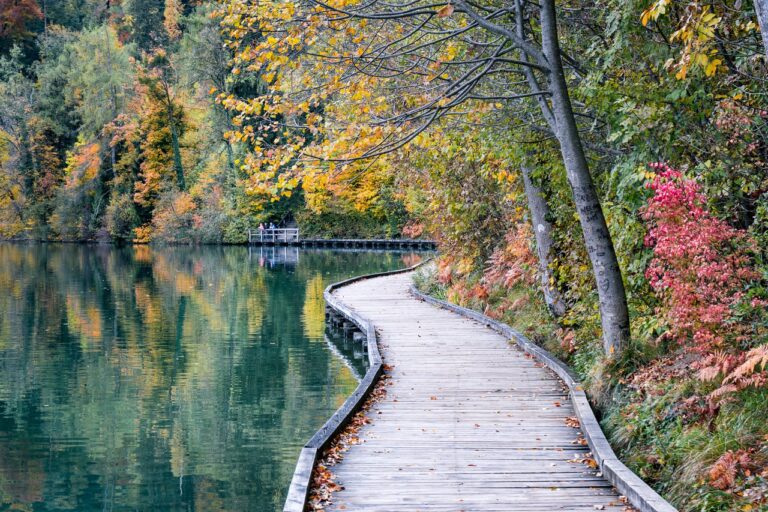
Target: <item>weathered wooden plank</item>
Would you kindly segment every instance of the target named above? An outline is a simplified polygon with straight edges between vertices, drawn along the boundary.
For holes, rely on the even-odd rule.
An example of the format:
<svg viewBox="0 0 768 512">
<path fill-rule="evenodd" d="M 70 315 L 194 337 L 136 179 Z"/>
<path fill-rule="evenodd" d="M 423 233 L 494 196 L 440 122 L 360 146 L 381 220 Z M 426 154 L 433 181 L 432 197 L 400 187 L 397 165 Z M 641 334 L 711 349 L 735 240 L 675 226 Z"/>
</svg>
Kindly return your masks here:
<svg viewBox="0 0 768 512">
<path fill-rule="evenodd" d="M 383 358 L 392 368 L 387 397 L 368 412 L 374 422 L 360 430 L 361 444 L 352 447 L 342 464 L 334 468 L 342 488 L 328 510 L 385 511 L 531 511 L 558 510 L 580 512 L 591 510 L 623 511 L 625 507 L 609 479 L 645 511 L 669 512 L 673 509 L 617 460 L 599 429 L 573 372 L 512 329 L 481 315 L 423 296 L 418 301 L 409 293 L 410 279 L 404 275 L 354 281 L 325 292 L 331 320 L 352 322 L 365 333 L 372 365 L 381 365 Z M 585 435 L 597 457 L 602 473 L 580 462 L 590 457 L 581 435 Z M 566 426 L 566 418 L 576 415 L 585 420 L 584 431 Z M 510 337 L 523 349 L 509 346 Z"/>
<path fill-rule="evenodd" d="M 343 490 L 337 492 L 329 510 L 424 510 L 556 510 L 594 510 L 593 505 L 606 506 L 605 510 L 623 509 L 617 491 L 596 471 L 575 461 L 587 457 L 588 449 L 578 444 L 580 431 L 566 426 L 566 418 L 575 414 L 566 389 L 554 374 L 509 345 L 506 338 L 477 323 L 413 299 L 408 293 L 409 276 L 397 276 L 358 282 L 335 291 L 335 298 L 356 314 L 369 319 L 375 325 L 384 362 L 393 366 L 387 397 L 368 412 L 373 421 L 359 432 L 363 443 L 352 447 L 335 471 Z"/>
</svg>

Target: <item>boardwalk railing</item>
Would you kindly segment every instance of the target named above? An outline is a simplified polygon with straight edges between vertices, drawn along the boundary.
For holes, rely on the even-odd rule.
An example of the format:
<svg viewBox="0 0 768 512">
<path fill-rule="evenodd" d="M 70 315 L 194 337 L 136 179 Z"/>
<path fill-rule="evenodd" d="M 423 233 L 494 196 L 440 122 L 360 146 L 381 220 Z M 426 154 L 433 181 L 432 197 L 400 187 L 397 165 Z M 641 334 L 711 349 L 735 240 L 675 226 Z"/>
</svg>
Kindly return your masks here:
<svg viewBox="0 0 768 512">
<path fill-rule="evenodd" d="M 248 243 L 260 243 L 294 243 L 299 241 L 299 228 L 271 228 L 269 229 L 248 229 Z"/>
<path fill-rule="evenodd" d="M 433 250 L 437 247 L 433 240 L 400 238 L 389 239 L 385 238 L 363 239 L 337 238 L 299 238 L 299 228 L 268 228 L 266 229 L 247 229 L 248 245 L 290 245 L 306 247 L 337 248 L 403 249 L 422 249 Z"/>
<path fill-rule="evenodd" d="M 305 445 L 299 456 L 285 502 L 283 512 L 303 512 L 307 505 L 313 469 L 323 450 L 328 447 L 333 439 L 348 423 L 352 417 L 360 408 L 373 389 L 383 371 L 383 365 L 378 346 L 374 325 L 366 318 L 353 311 L 333 296 L 333 291 L 341 287 L 366 279 L 409 272 L 425 264 L 429 258 L 409 268 L 355 277 L 328 286 L 324 292 L 324 298 L 329 309 L 355 325 L 363 334 L 367 348 L 369 368 L 355 390 Z"/>
<path fill-rule="evenodd" d="M 248 248 L 248 254 L 249 260 L 255 261 L 262 267 L 267 266 L 271 268 L 277 265 L 287 266 L 294 266 L 299 263 L 300 255 L 300 247 L 281 244 L 276 245 L 260 245 L 262 246 L 250 245 Z"/>
<path fill-rule="evenodd" d="M 605 478 L 640 512 L 679 512 L 675 508 L 655 491 L 637 475 L 621 462 L 610 445 L 591 407 L 584 389 L 575 373 L 564 363 L 516 330 L 505 324 L 480 313 L 433 297 L 420 291 L 412 284 L 410 291 L 413 297 L 473 320 L 515 341 L 519 348 L 533 357 L 556 374 L 568 388 L 575 412 L 592 454 Z"/>
</svg>

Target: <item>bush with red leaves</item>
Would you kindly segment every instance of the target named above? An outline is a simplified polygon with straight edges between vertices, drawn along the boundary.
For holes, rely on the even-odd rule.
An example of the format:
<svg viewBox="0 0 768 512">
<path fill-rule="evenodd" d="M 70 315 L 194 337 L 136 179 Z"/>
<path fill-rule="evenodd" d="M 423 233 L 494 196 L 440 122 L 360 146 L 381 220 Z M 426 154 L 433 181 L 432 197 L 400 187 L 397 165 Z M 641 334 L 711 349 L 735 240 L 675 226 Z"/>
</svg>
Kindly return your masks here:
<svg viewBox="0 0 768 512">
<path fill-rule="evenodd" d="M 645 245 L 653 248 L 654 256 L 645 274 L 652 287 L 660 296 L 664 305 L 662 313 L 670 328 L 668 335 L 696 350 L 706 353 L 724 346 L 739 330 L 732 325 L 733 308 L 744 299 L 749 282 L 760 278 L 752 263 L 753 242 L 746 233 L 713 216 L 706 207 L 706 199 L 697 182 L 686 178 L 678 171 L 662 163 L 650 165 L 658 174 L 648 186 L 654 193 L 641 214 L 649 227 Z"/>
</svg>

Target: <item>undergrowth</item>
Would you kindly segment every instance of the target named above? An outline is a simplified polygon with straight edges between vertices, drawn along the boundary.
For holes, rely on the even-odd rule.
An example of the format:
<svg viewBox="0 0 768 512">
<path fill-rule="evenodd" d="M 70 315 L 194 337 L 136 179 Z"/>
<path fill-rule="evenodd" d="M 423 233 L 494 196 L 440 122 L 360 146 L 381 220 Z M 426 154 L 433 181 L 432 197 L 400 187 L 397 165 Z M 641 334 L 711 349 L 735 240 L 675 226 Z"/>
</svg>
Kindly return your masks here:
<svg viewBox="0 0 768 512">
<path fill-rule="evenodd" d="M 764 388 L 749 388 L 729 396 L 714 415 L 693 414 L 685 405 L 692 397 L 707 395 L 712 385 L 693 377 L 686 365 L 690 360 L 683 354 L 670 353 L 661 345 L 646 339 L 632 339 L 618 360 L 610 362 L 603 357 L 596 324 L 587 322 L 563 328 L 549 315 L 534 283 L 521 281 L 508 288 L 494 287 L 478 292 L 483 276 L 482 271 L 461 275 L 461 281 L 448 282 L 439 264 L 430 264 L 419 270 L 413 279 L 421 292 L 489 314 L 515 328 L 571 366 L 582 381 L 600 417 L 602 426 L 617 453 L 626 464 L 682 512 L 768 511 L 768 472 L 765 468 L 768 460 L 768 391 Z M 499 313 L 499 305 L 515 304 Z"/>
</svg>

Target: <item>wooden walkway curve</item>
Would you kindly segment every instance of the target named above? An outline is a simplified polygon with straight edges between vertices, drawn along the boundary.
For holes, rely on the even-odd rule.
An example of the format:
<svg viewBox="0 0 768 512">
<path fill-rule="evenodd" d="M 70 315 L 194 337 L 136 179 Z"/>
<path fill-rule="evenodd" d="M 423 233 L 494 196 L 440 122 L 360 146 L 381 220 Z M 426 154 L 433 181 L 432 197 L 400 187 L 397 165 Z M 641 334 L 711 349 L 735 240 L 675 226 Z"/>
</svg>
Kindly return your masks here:
<svg viewBox="0 0 768 512">
<path fill-rule="evenodd" d="M 597 471 L 578 461 L 586 457 L 589 449 L 581 444 L 579 430 L 566 424 L 575 414 L 565 386 L 555 375 L 530 358 L 501 335 L 480 324 L 413 298 L 409 292 L 411 274 L 401 274 L 360 281 L 335 291 L 335 296 L 349 307 L 374 322 L 385 363 L 391 366 L 391 381 L 386 397 L 369 411 L 372 421 L 359 432 L 363 442 L 350 448 L 343 461 L 332 469 L 343 489 L 335 494 L 329 511 L 494 511 L 503 512 L 603 510 L 621 512 L 627 509 L 617 492 Z"/>
</svg>

